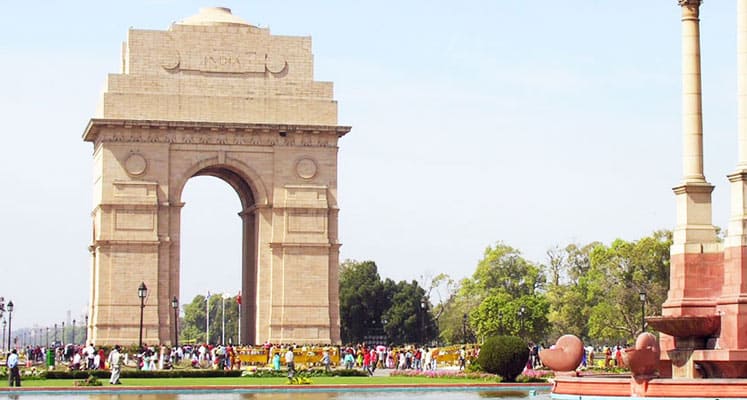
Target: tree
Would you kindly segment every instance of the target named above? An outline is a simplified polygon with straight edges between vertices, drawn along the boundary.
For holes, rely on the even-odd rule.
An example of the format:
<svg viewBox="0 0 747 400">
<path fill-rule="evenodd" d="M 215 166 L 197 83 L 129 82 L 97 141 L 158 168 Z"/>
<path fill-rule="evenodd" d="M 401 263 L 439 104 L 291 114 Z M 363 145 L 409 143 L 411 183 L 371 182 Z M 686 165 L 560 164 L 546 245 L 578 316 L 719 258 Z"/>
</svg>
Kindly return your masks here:
<svg viewBox="0 0 747 400">
<path fill-rule="evenodd" d="M 499 292 L 507 293 L 515 297 L 519 297 L 527 295 L 533 295 L 539 290 L 543 288 L 546 280 L 541 268 L 523 258 L 518 250 L 499 242 L 493 247 L 489 247 L 485 250 L 483 259 L 479 263 L 471 279 L 465 279 L 462 285 L 463 293 L 483 298 Z"/>
<path fill-rule="evenodd" d="M 376 264 L 372 261 L 360 262 L 349 260 L 342 263 L 339 281 L 340 289 L 340 303 L 341 337 L 344 343 L 362 342 L 365 336 L 369 335 L 381 326 L 381 317 L 385 308 L 387 308 L 389 297 L 384 295 L 384 288 L 377 270 Z"/>
<path fill-rule="evenodd" d="M 377 271 L 377 265 L 372 261 L 359 262 L 347 260 L 341 264 L 340 281 L 340 311 L 342 340 L 346 343 L 357 343 L 365 341 L 365 337 L 384 331 L 391 342 L 398 343 L 409 343 L 427 341 L 438 336 L 438 328 L 433 319 L 432 308 L 424 290 L 416 281 L 409 282 L 401 281 L 396 283 L 389 278 L 382 282 Z"/>
<path fill-rule="evenodd" d="M 426 289 L 425 297 L 434 301 L 433 319 L 437 322 L 445 310 L 447 302 L 455 295 L 458 285 L 448 274 L 440 273 L 434 276 L 421 276 L 421 281 L 423 282 Z"/>
<path fill-rule="evenodd" d="M 549 303 L 545 297 L 541 295 L 526 296 L 515 298 L 505 293 L 500 293 L 484 299 L 478 308 L 470 314 L 470 319 L 474 321 L 478 335 L 482 338 L 499 335 L 506 335 L 517 336 L 527 341 L 540 341 L 544 339 L 544 334 L 548 327 L 547 315 L 549 308 Z"/>
<path fill-rule="evenodd" d="M 453 304 L 460 304 L 463 312 L 468 314 L 469 325 L 480 338 L 497 334 L 520 334 L 527 339 L 540 340 L 548 327 L 547 316 L 549 305 L 543 292 L 546 280 L 541 267 L 523 258 L 518 250 L 499 242 L 495 246 L 487 248 L 472 277 L 463 280 L 458 294 L 460 298 L 455 300 Z M 522 305 L 526 308 L 524 314 L 519 317 L 519 311 Z"/>
<path fill-rule="evenodd" d="M 184 315 L 180 332 L 180 342 L 185 343 L 205 342 L 208 343 L 221 343 L 223 334 L 223 294 L 215 294 L 210 297 L 210 324 L 209 339 L 205 338 L 206 320 L 206 297 L 202 295 L 195 296 L 191 303 L 184 305 Z M 231 297 L 225 297 L 225 332 L 226 342 L 238 343 L 237 330 L 238 332 L 238 306 L 235 295 Z"/>
<path fill-rule="evenodd" d="M 590 254 L 593 248 L 601 244 L 596 242 L 583 246 L 571 244 L 562 249 L 556 247 L 548 252 L 548 262 L 546 273 L 551 277 L 546 292 L 549 308 L 548 320 L 551 326 L 548 333 L 551 338 L 556 338 L 566 334 L 573 334 L 583 339 L 588 338 L 588 323 L 591 313 L 590 303 L 587 299 L 588 293 L 588 279 L 580 279 L 586 276 L 590 268 Z"/>
<path fill-rule="evenodd" d="M 438 329 L 433 318 L 430 302 L 425 296 L 426 292 L 416 281 L 409 282 L 401 281 L 392 286 L 393 281 L 388 279 L 391 298 L 391 304 L 382 317 L 387 320 L 386 331 L 389 340 L 394 343 L 426 343 L 438 336 Z"/>
<path fill-rule="evenodd" d="M 616 240 L 608 246 L 596 241 L 582 246 L 571 244 L 561 250 L 555 249 L 548 253 L 548 266 L 546 272 L 551 278 L 551 283 L 547 287 L 547 298 L 550 304 L 549 315 L 551 339 L 567 333 L 574 334 L 588 341 L 607 341 L 617 342 L 629 340 L 641 331 L 641 306 L 638 293 L 647 292 L 646 310 L 648 315 L 655 315 L 661 312 L 660 306 L 666 298 L 669 280 L 669 251 L 672 241 L 672 234 L 668 231 L 656 231 L 651 235 L 635 241 Z M 554 275 L 559 274 L 557 281 Z"/>
<path fill-rule="evenodd" d="M 646 307 L 650 315 L 658 315 L 661 311 L 660 306 L 666 298 L 669 281 L 669 251 L 672 241 L 671 231 L 656 231 L 650 236 L 631 242 L 617 239 L 608 247 L 600 245 L 595 247 L 591 254 L 591 267 L 587 277 L 589 279 L 590 297 L 600 300 L 593 306 L 589 322 L 589 332 L 591 336 L 603 339 L 628 339 L 641 332 L 641 305 L 638 294 L 644 291 L 647 295 Z"/>
</svg>

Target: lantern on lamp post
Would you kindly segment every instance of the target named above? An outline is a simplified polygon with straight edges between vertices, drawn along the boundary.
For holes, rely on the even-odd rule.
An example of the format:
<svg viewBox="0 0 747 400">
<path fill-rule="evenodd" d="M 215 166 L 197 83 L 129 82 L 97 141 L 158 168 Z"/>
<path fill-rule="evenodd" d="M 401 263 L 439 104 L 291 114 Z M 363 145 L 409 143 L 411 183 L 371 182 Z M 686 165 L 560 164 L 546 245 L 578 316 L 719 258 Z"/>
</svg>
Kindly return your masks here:
<svg viewBox="0 0 747 400">
<path fill-rule="evenodd" d="M 8 313 L 8 345 L 7 350 L 10 351 L 11 349 L 12 323 L 12 313 L 14 309 L 14 303 L 10 300 L 7 305 L 6 309 Z"/>
<path fill-rule="evenodd" d="M 178 312 L 179 304 L 178 300 L 176 296 L 174 296 L 171 302 L 171 305 L 174 311 L 174 347 L 178 347 L 178 329 L 179 321 Z"/>
<path fill-rule="evenodd" d="M 148 289 L 142 281 L 137 290 L 137 294 L 140 301 L 140 313 L 139 336 L 139 350 L 143 350 L 142 349 L 143 323 L 144 301 L 147 295 Z"/>
</svg>

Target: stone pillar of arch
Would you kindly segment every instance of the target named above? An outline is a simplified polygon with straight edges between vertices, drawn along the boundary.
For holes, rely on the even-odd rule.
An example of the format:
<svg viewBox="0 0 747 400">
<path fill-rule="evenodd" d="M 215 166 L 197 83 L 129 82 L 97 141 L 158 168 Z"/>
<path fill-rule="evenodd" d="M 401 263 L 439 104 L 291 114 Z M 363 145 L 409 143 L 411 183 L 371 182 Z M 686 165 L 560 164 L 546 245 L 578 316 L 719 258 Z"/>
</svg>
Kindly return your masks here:
<svg viewBox="0 0 747 400">
<path fill-rule="evenodd" d="M 737 107 L 738 111 L 738 157 L 736 170 L 728 176 L 731 187 L 731 215 L 724 244 L 724 285 L 718 303 L 718 311 L 721 315 L 721 337 L 718 342 L 723 349 L 747 349 L 747 333 L 744 329 L 747 325 L 747 0 L 737 0 L 737 53 L 738 67 L 737 71 L 738 95 Z"/>
<path fill-rule="evenodd" d="M 703 135 L 700 42 L 700 7 L 703 0 L 678 0 L 682 14 L 682 98 L 683 178 L 679 185 L 673 188 L 676 198 L 676 224 L 673 234 L 673 244 L 670 251 L 670 286 L 667 298 L 662 307 L 662 316 L 713 315 L 716 311 L 716 305 L 723 281 L 723 255 L 712 221 L 712 205 L 711 194 L 714 187 L 706 181 L 703 171 Z M 661 344 L 665 359 L 667 350 L 674 348 L 674 339 L 670 336 L 661 334 Z"/>
<path fill-rule="evenodd" d="M 241 282 L 237 285 L 242 289 L 242 343 L 284 342 L 309 343 L 339 343 L 338 256 L 337 156 L 339 139 L 351 129 L 337 124 L 337 106 L 330 83 L 314 81 L 310 37 L 271 36 L 269 29 L 253 26 L 224 8 L 210 8 L 173 25 L 166 31 L 130 29 L 122 51 L 122 71 L 109 75 L 97 114 L 89 123 L 82 137 L 93 144 L 94 180 L 90 338 L 97 344 L 136 344 L 138 339 L 140 306 L 136 288 L 143 281 L 149 289 L 144 310 L 143 341 L 148 344 L 172 343 L 175 323 L 169 300 L 180 295 L 181 210 L 186 207 L 181 198 L 185 183 L 195 175 L 208 175 L 223 179 L 241 198 L 242 248 Z M 183 305 L 192 299 L 179 298 Z"/>
</svg>

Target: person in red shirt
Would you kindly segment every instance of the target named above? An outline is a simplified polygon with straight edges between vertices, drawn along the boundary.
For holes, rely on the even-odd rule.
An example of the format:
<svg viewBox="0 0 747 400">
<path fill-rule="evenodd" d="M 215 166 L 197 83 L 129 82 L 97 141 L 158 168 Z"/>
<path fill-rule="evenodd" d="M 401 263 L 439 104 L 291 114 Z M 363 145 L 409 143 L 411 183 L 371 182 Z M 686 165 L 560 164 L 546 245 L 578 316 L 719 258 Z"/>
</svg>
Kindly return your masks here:
<svg viewBox="0 0 747 400">
<path fill-rule="evenodd" d="M 372 374 L 370 366 L 370 354 L 369 352 L 364 350 L 363 355 L 363 369 L 368 372 L 368 373 L 371 377 Z"/>
</svg>

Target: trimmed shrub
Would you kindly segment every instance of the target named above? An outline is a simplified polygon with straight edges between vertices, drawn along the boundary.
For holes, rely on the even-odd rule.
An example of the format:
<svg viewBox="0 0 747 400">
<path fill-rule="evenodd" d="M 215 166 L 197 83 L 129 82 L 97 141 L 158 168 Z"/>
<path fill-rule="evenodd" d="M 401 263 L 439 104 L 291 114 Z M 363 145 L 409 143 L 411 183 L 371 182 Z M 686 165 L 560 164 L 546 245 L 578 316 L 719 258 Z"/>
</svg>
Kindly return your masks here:
<svg viewBox="0 0 747 400">
<path fill-rule="evenodd" d="M 529 350 L 526 343 L 518 337 L 512 336 L 497 336 L 488 338 L 482 346 L 479 353 L 478 364 L 487 372 L 499 375 L 507 382 L 514 382 L 521 373 L 525 367 L 529 357 Z"/>
<path fill-rule="evenodd" d="M 92 375 L 88 375 L 90 376 L 85 380 L 78 380 L 74 381 L 74 386 L 78 387 L 95 386 L 102 386 L 102 382 L 98 380 L 99 379 Z"/>
<path fill-rule="evenodd" d="M 368 373 L 366 371 L 359 369 L 344 369 L 340 368 L 342 369 L 333 369 L 329 375 L 334 376 L 342 376 L 347 377 L 351 376 L 356 377 L 354 376 L 363 377 L 367 377 Z"/>
</svg>

